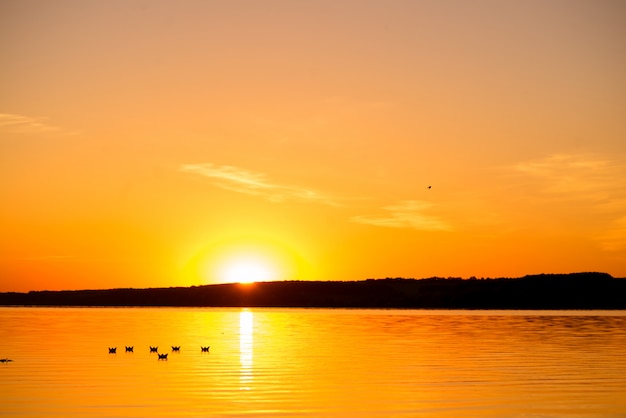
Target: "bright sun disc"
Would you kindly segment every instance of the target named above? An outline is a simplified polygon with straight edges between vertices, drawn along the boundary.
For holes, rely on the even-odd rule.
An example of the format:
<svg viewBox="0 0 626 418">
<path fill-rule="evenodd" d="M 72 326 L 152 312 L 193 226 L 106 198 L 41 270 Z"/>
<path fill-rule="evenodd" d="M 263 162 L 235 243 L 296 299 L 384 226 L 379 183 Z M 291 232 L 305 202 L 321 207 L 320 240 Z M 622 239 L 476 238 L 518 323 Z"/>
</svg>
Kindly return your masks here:
<svg viewBox="0 0 626 418">
<path fill-rule="evenodd" d="M 273 270 L 265 261 L 249 257 L 243 258 L 235 258 L 227 261 L 221 269 L 220 276 L 223 282 L 251 283 L 256 282 L 269 281 L 273 280 L 275 275 Z"/>
<path fill-rule="evenodd" d="M 190 276 L 206 284 L 267 282 L 293 279 L 298 277 L 304 264 L 300 256 L 289 246 L 281 242 L 261 237 L 236 237 L 229 239 L 216 240 L 202 248 L 187 264 L 186 271 Z"/>
</svg>

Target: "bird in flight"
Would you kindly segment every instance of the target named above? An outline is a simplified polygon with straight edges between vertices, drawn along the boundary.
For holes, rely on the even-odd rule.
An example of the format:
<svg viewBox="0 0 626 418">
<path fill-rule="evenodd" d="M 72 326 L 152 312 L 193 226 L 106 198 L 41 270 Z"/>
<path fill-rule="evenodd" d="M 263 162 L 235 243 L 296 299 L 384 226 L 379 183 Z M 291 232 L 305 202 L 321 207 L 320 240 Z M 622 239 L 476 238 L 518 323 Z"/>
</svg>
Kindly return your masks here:
<svg viewBox="0 0 626 418">
<path fill-rule="evenodd" d="M 433 187 L 429 185 L 427 188 L 430 189 Z"/>
</svg>

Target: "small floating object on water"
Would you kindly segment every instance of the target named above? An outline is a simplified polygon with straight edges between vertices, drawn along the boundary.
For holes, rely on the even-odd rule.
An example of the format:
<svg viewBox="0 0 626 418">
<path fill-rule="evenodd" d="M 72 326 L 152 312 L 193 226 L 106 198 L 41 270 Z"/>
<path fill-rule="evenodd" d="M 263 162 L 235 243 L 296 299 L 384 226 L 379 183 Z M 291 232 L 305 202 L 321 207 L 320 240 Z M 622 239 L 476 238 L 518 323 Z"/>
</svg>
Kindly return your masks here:
<svg viewBox="0 0 626 418">
<path fill-rule="evenodd" d="M 158 352 L 158 346 L 152 347 L 154 346 L 150 346 L 150 352 Z"/>
<path fill-rule="evenodd" d="M 110 353 L 116 353 L 116 347 L 110 347 L 108 348 L 109 352 Z"/>
<path fill-rule="evenodd" d="M 163 354 L 157 353 L 158 355 L 158 360 L 167 360 L 168 354 L 168 353 Z"/>
<path fill-rule="evenodd" d="M 13 360 L 6 358 L 2 358 L 4 359 L 0 359 L 0 363 L 3 363 L 12 362 Z"/>
<path fill-rule="evenodd" d="M 172 346 L 172 351 L 176 351 L 176 352 L 180 351 L 180 346 Z"/>
<path fill-rule="evenodd" d="M 201 346 L 201 351 L 204 352 L 209 352 L 210 346 L 206 346 L 206 347 Z"/>
<path fill-rule="evenodd" d="M 133 352 L 134 346 L 125 346 L 125 351 L 128 352 Z"/>
</svg>

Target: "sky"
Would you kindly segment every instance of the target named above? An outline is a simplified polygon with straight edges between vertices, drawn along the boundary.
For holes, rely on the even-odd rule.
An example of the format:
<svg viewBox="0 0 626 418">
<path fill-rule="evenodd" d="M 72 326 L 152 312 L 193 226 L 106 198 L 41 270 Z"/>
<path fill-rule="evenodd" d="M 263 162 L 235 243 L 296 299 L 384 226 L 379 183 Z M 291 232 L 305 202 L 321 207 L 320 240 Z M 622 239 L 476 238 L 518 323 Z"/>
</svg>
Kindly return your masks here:
<svg viewBox="0 0 626 418">
<path fill-rule="evenodd" d="M 626 3 L 620 0 L 477 1 L 267 0 L 198 1 L 190 0 L 0 0 L 0 291 L 186 286 L 250 280 L 356 280 L 391 277 L 517 277 L 529 274 L 598 271 L 626 278 Z"/>
</svg>

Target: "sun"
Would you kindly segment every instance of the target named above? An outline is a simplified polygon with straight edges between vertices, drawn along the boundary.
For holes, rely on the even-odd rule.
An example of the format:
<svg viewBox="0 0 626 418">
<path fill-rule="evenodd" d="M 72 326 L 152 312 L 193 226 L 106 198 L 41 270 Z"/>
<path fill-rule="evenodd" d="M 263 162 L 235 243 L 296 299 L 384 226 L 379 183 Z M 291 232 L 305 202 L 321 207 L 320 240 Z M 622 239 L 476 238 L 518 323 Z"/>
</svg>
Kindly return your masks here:
<svg viewBox="0 0 626 418">
<path fill-rule="evenodd" d="M 309 265 L 293 247 L 284 242 L 265 236 L 236 235 L 231 237 L 216 239 L 195 251 L 194 255 L 185 262 L 184 272 L 194 283 L 211 284 L 265 282 L 300 279 L 302 271 Z"/>
<path fill-rule="evenodd" d="M 219 278 L 221 282 L 230 283 L 247 283 L 271 281 L 276 279 L 276 271 L 269 261 L 257 256 L 242 255 L 240 256 L 234 256 L 224 261 L 218 272 Z"/>
</svg>

